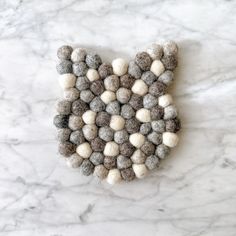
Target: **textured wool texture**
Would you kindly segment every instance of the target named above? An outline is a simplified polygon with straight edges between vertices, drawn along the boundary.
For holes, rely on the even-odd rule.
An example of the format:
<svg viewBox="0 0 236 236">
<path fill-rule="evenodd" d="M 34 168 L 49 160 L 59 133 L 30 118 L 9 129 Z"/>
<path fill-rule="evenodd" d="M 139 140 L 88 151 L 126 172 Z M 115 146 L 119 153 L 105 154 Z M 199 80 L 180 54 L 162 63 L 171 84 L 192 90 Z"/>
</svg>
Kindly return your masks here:
<svg viewBox="0 0 236 236">
<path fill-rule="evenodd" d="M 130 181 L 136 178 L 142 179 L 151 171 L 159 166 L 160 161 L 168 156 L 171 149 L 177 145 L 179 139 L 176 133 L 180 130 L 181 126 L 177 110 L 172 97 L 168 92 L 168 87 L 174 82 L 174 75 L 173 71 L 177 65 L 178 46 L 172 41 L 167 41 L 162 44 L 153 43 L 144 51 L 138 52 L 130 62 L 122 58 L 114 59 L 111 63 L 103 62 L 99 55 L 83 48 L 74 48 L 68 45 L 61 46 L 57 52 L 58 61 L 56 68 L 59 74 L 59 84 L 63 91 L 63 97 L 56 105 L 57 114 L 53 121 L 58 130 L 57 135 L 59 154 L 65 156 L 66 164 L 72 168 L 80 168 L 83 175 L 87 176 L 92 175 L 101 180 L 105 179 L 110 184 L 116 184 L 122 180 Z"/>
</svg>

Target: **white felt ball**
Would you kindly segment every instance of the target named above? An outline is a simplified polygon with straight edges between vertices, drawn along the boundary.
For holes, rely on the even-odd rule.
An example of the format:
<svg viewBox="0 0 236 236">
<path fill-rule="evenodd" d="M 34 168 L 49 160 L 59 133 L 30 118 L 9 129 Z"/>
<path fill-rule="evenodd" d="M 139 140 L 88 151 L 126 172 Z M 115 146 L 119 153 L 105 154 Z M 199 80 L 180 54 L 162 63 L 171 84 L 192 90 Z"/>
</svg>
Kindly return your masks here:
<svg viewBox="0 0 236 236">
<path fill-rule="evenodd" d="M 89 68 L 86 75 L 88 79 L 92 82 L 99 79 L 100 78 L 97 70 L 93 69 L 90 68 L 90 70 Z"/>
<path fill-rule="evenodd" d="M 104 149 L 104 155 L 107 156 L 117 156 L 119 153 L 119 145 L 113 141 L 109 142 L 107 142 Z"/>
<path fill-rule="evenodd" d="M 160 106 L 165 108 L 166 107 L 173 103 L 173 100 L 171 95 L 170 94 L 166 94 L 161 96 L 160 96 L 158 101 L 159 105 Z"/>
<path fill-rule="evenodd" d="M 117 183 L 121 181 L 121 175 L 119 170 L 117 169 L 113 169 L 109 170 L 109 172 L 107 178 L 107 182 L 112 185 Z"/>
<path fill-rule="evenodd" d="M 151 120 L 150 110 L 143 108 L 139 109 L 136 113 L 136 119 L 140 121 L 140 122 L 147 123 L 145 122 L 150 122 Z"/>
<path fill-rule="evenodd" d="M 106 91 L 102 93 L 101 96 L 101 100 L 106 104 L 107 104 L 115 100 L 116 98 L 116 94 L 114 92 L 110 91 Z"/>
<path fill-rule="evenodd" d="M 144 144 L 145 140 L 145 138 L 142 134 L 138 133 L 133 133 L 135 134 L 131 134 L 129 138 L 130 143 L 137 148 L 139 148 Z"/>
<path fill-rule="evenodd" d="M 154 60 L 152 63 L 150 71 L 154 73 L 157 77 L 161 75 L 165 70 L 165 68 L 163 64 L 160 60 Z"/>
<path fill-rule="evenodd" d="M 132 89 L 131 89 L 133 93 L 137 94 L 141 96 L 145 95 L 148 91 L 148 87 L 144 81 L 140 79 L 138 81 L 137 79 L 132 87 Z"/>
<path fill-rule="evenodd" d="M 164 144 L 169 147 L 173 148 L 174 147 L 178 144 L 179 139 L 177 135 L 177 134 L 169 132 L 164 132 L 162 137 L 163 139 L 163 144 Z"/>
<path fill-rule="evenodd" d="M 85 124 L 95 124 L 96 112 L 89 110 L 85 112 L 82 116 L 82 118 Z"/>
<path fill-rule="evenodd" d="M 89 158 L 92 152 L 92 150 L 89 143 L 86 142 L 81 144 L 77 147 L 76 151 L 78 154 L 79 155 L 84 158 Z"/>
<path fill-rule="evenodd" d="M 124 118 L 121 116 L 117 115 L 113 115 L 111 118 L 110 123 L 110 127 L 116 131 L 121 130 L 124 128 L 125 122 Z"/>
<path fill-rule="evenodd" d="M 122 58 L 118 58 L 112 61 L 112 63 L 113 71 L 115 75 L 121 76 L 127 73 L 128 68 L 128 64 L 126 60 Z"/>
<path fill-rule="evenodd" d="M 148 171 L 148 170 L 145 165 L 146 164 L 133 164 L 132 167 L 135 174 L 137 178 L 141 178 L 140 179 L 145 177 L 147 175 Z"/>
<path fill-rule="evenodd" d="M 77 77 L 73 74 L 67 73 L 68 74 L 64 74 L 60 75 L 59 79 L 59 83 L 62 89 L 67 89 L 71 88 L 75 86 L 76 78 Z"/>
</svg>

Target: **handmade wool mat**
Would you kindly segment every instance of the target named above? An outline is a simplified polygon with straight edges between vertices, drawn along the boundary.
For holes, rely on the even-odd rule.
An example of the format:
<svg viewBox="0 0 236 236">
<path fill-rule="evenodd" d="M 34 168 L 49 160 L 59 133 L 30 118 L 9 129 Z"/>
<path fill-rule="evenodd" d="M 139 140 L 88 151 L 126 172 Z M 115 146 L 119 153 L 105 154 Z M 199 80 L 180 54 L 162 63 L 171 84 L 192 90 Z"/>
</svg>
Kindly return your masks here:
<svg viewBox="0 0 236 236">
<path fill-rule="evenodd" d="M 57 128 L 57 136 L 59 143 L 59 153 L 64 156 L 68 165 L 73 168 L 80 168 L 82 173 L 87 176 L 92 174 L 100 179 L 106 179 L 108 183 L 114 184 L 122 180 L 130 181 L 136 178 L 140 179 L 146 176 L 149 171 L 158 167 L 160 161 L 170 153 L 170 149 L 176 146 L 178 142 L 178 137 L 176 133 L 180 130 L 180 121 L 177 116 L 177 110 L 173 102 L 172 96 L 167 91 L 168 87 L 174 80 L 173 70 L 177 67 L 177 45 L 172 41 L 166 41 L 162 45 L 155 43 L 142 52 L 137 53 L 134 59 L 129 62 L 121 58 L 114 59 L 111 63 L 103 62 L 99 55 L 82 48 L 73 48 L 69 46 L 61 46 L 56 53 L 59 59 L 56 68 L 59 75 L 59 82 L 65 97 L 57 103 L 56 109 L 58 114 L 54 118 L 54 124 Z"/>
</svg>

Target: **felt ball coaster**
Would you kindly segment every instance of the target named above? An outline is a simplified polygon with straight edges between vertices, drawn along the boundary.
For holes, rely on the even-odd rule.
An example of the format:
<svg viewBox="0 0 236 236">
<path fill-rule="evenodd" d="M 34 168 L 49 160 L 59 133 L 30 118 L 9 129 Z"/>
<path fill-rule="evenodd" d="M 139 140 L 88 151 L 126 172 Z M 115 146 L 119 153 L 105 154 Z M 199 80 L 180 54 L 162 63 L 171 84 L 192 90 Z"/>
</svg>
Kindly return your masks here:
<svg viewBox="0 0 236 236">
<path fill-rule="evenodd" d="M 111 63 L 102 61 L 100 56 L 83 48 L 73 48 L 69 46 L 61 46 L 56 53 L 59 59 L 56 68 L 59 75 L 59 83 L 64 93 L 64 98 L 57 103 L 57 114 L 54 118 L 54 125 L 58 128 L 59 153 L 64 156 L 68 165 L 73 168 L 81 167 L 81 173 L 87 176 L 93 175 L 100 179 L 106 179 L 108 183 L 114 184 L 122 180 L 130 181 L 136 178 L 140 179 L 146 176 L 149 171 L 158 167 L 160 160 L 164 158 L 170 153 L 170 149 L 177 145 L 178 139 L 176 132 L 180 130 L 180 121 L 177 116 L 177 110 L 173 102 L 172 96 L 167 91 L 169 86 L 174 80 L 173 70 L 177 67 L 177 45 L 172 41 L 167 41 L 162 44 L 155 43 L 148 47 L 146 51 L 138 52 L 134 58 L 129 62 L 122 58 L 114 59 Z"/>
</svg>

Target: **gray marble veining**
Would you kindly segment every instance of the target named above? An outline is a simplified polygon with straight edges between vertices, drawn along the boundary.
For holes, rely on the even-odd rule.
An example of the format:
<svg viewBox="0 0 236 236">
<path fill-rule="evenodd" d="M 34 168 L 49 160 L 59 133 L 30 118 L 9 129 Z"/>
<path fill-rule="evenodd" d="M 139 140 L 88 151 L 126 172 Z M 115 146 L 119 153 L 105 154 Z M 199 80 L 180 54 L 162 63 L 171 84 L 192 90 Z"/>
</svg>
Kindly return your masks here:
<svg viewBox="0 0 236 236">
<path fill-rule="evenodd" d="M 174 1 L 136 0 L 122 1 L 103 0 L 99 1 L 85 0 L 76 1 L 66 0 L 57 1 L 1 0 L 0 5 L 0 106 L 1 110 L 0 129 L 0 235 L 15 236 L 27 236 L 106 235 L 118 236 L 122 235 L 195 236 L 236 236 L 236 68 L 236 2 L 220 0 L 208 1 Z M 104 60 L 111 60 L 118 56 L 130 59 L 140 50 L 160 38 L 175 39 L 180 46 L 179 61 L 175 83 L 171 90 L 178 106 L 183 125 L 178 146 L 167 159 L 163 161 L 159 170 L 153 172 L 144 180 L 113 186 L 98 182 L 92 178 L 82 176 L 78 170 L 72 170 L 66 167 L 64 161 L 57 155 L 57 144 L 55 140 L 55 130 L 52 124 L 55 102 L 61 94 L 55 69 L 56 49 L 63 44 L 82 45 L 98 51 Z"/>
</svg>

